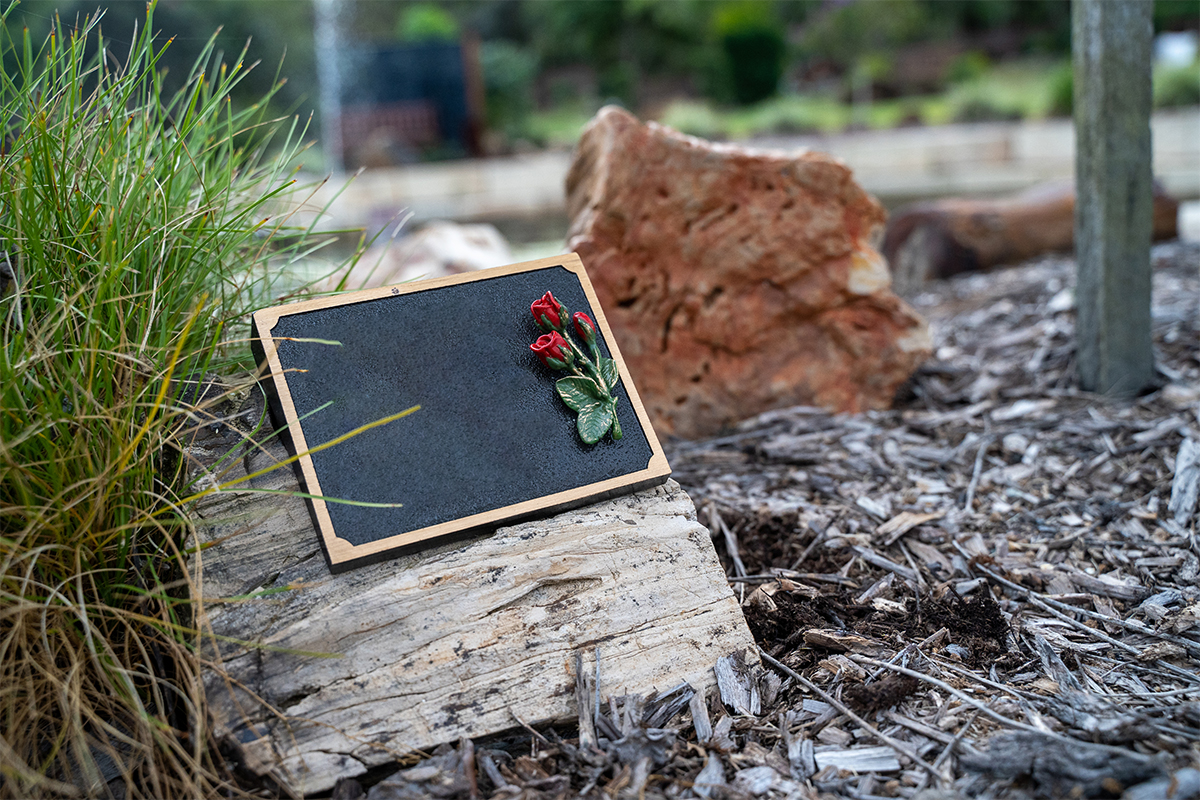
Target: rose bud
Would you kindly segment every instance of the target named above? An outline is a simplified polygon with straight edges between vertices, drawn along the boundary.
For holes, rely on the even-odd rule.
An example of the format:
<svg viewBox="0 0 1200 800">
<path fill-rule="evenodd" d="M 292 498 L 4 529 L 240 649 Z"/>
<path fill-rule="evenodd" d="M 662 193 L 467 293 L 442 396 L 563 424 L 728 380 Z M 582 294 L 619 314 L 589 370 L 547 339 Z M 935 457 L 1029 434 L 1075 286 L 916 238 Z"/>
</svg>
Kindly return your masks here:
<svg viewBox="0 0 1200 800">
<path fill-rule="evenodd" d="M 582 337 L 589 346 L 594 344 L 596 340 L 596 332 L 594 323 L 588 315 L 583 312 L 576 312 L 572 318 L 576 332 Z"/>
<path fill-rule="evenodd" d="M 538 325 L 544 330 L 562 331 L 566 322 L 566 311 L 548 290 L 540 300 L 534 301 L 531 305 L 531 310 Z"/>
<path fill-rule="evenodd" d="M 574 357 L 567 343 L 559 333 L 555 331 L 541 336 L 536 342 L 531 345 L 531 350 L 535 353 L 545 366 L 557 370 L 565 369 L 573 363 Z"/>
</svg>

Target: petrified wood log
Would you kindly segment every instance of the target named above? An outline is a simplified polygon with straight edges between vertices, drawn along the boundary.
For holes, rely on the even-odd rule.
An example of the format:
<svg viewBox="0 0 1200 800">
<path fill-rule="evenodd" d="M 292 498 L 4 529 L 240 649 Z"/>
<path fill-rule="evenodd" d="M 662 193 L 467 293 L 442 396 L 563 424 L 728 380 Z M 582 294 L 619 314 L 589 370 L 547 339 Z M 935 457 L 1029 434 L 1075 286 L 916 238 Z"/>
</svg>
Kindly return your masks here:
<svg viewBox="0 0 1200 800">
<path fill-rule="evenodd" d="M 198 537 L 205 546 L 194 559 L 214 666 L 207 683 L 209 707 L 218 736 L 239 749 L 245 766 L 302 793 L 326 791 L 337 781 L 439 743 L 496 733 L 521 725 L 574 721 L 574 654 L 583 649 L 588 671 L 598 662 L 602 696 L 667 690 L 686 680 L 697 688 L 712 686 L 716 659 L 744 648 L 753 653 L 753 641 L 716 556 L 708 531 L 697 522 L 693 503 L 674 481 L 654 489 L 332 576 L 300 497 L 227 490 L 202 498 L 196 510 Z M 275 440 L 245 454 L 221 480 L 235 480 L 287 457 Z M 295 491 L 298 486 L 290 464 L 246 483 L 249 490 Z M 191 455 L 203 461 L 203 442 L 194 442 Z"/>
<path fill-rule="evenodd" d="M 1028 259 L 1043 253 L 1069 250 L 1073 247 L 1075 194 L 1073 182 L 1065 181 L 1039 185 L 1010 198 L 994 199 L 950 198 L 900 207 L 890 218 L 881 249 L 891 268 L 894 286 L 899 293 L 909 291 L 925 281 Z M 1156 241 L 1177 236 L 1178 203 L 1156 184 L 1154 196 L 1153 236 Z"/>
<path fill-rule="evenodd" d="M 925 320 L 892 292 L 886 264 L 870 242 L 884 221 L 884 209 L 856 183 L 845 164 L 820 153 L 791 154 L 709 143 L 653 123 L 643 124 L 622 109 L 606 107 L 587 125 L 567 179 L 570 248 L 581 256 L 658 435 L 703 438 L 767 409 L 811 404 L 837 411 L 852 412 L 889 407 L 897 390 L 930 353 L 931 339 Z"/>
</svg>

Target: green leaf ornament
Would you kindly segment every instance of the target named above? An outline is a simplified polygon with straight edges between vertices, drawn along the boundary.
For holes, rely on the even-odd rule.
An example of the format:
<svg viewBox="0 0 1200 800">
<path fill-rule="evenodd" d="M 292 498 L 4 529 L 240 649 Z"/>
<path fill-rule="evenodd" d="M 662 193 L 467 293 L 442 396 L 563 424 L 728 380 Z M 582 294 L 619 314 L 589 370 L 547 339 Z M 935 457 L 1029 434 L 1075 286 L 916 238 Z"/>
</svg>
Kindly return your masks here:
<svg viewBox="0 0 1200 800">
<path fill-rule="evenodd" d="M 580 438 L 588 445 L 597 443 L 609 430 L 613 423 L 614 415 L 609 401 L 599 401 L 586 406 L 579 411 L 577 427 Z"/>
<path fill-rule="evenodd" d="M 591 378 L 573 376 L 559 379 L 556 384 L 557 391 L 560 397 L 567 406 L 576 412 L 580 412 L 587 406 L 607 400 L 607 393 L 602 391 Z"/>
<path fill-rule="evenodd" d="M 609 393 L 615 394 L 617 384 L 619 377 L 617 365 L 614 359 L 607 358 L 601 356 L 600 361 L 599 370 L 607 386 Z"/>
</svg>

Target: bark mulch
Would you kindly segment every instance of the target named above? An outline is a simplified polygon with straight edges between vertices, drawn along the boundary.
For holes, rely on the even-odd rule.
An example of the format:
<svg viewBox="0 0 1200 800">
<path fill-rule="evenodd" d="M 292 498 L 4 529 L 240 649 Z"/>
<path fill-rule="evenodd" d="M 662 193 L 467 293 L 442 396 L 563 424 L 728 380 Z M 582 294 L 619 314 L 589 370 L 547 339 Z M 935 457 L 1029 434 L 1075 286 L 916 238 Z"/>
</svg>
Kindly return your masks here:
<svg viewBox="0 0 1200 800">
<path fill-rule="evenodd" d="M 1119 400 L 1081 392 L 1074 373 L 1074 262 L 1058 255 L 989 274 L 930 284 L 911 300 L 933 326 L 936 352 L 903 390 L 893 410 L 847 416 L 798 407 L 760 414 L 719 439 L 669 444 L 670 461 L 712 535 L 761 652 L 725 658 L 717 667 L 719 691 L 703 697 L 684 685 L 657 697 L 595 698 L 595 675 L 581 675 L 579 730 L 531 732 L 518 743 L 462 743 L 370 787 L 368 800 L 420 797 L 836 797 L 855 798 L 1200 797 L 1200 551 L 1196 510 L 1200 473 L 1200 246 L 1175 242 L 1155 247 L 1153 330 L 1159 385 L 1139 398 Z M 363 788 L 349 781 L 334 792 L 342 800 L 363 796 Z"/>
</svg>

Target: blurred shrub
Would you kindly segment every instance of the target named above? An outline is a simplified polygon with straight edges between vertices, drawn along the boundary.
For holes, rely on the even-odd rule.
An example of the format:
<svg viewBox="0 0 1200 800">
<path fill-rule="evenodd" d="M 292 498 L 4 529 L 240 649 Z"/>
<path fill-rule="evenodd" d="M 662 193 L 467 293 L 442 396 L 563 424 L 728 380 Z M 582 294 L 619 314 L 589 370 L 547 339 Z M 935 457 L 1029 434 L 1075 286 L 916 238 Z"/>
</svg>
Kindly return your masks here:
<svg viewBox="0 0 1200 800">
<path fill-rule="evenodd" d="M 1158 32 L 1169 30 L 1175 31 L 1190 28 L 1194 29 L 1200 20 L 1200 5 L 1194 0 L 1154 0 L 1153 20 L 1154 24 L 1154 30 Z"/>
<path fill-rule="evenodd" d="M 1153 106 L 1159 108 L 1200 105 L 1200 63 L 1178 67 L 1167 67 L 1155 69 L 1153 77 Z M 1073 108 L 1073 70 L 1071 62 L 1066 62 L 1055 68 L 1049 81 L 1049 93 L 1048 112 L 1053 115 L 1071 115 Z"/>
<path fill-rule="evenodd" d="M 828 10 L 806 24 L 800 46 L 800 54 L 803 58 L 828 62 L 848 72 L 865 56 L 871 53 L 884 53 L 898 46 L 921 39 L 926 34 L 930 18 L 924 6 L 915 0 L 892 0 L 886 4 L 874 2 L 854 2 L 830 6 Z"/>
<path fill-rule="evenodd" d="M 550 80 L 548 87 L 549 105 L 554 108 L 578 105 L 581 98 L 581 88 L 576 82 L 565 78 L 559 77 Z"/>
<path fill-rule="evenodd" d="M 773 98 L 749 108 L 717 109 L 709 102 L 676 100 L 666 107 L 659 118 L 659 122 L 686 133 L 710 139 L 731 139 L 736 140 L 758 135 L 810 133 L 816 132 L 829 133 L 843 129 L 849 121 L 850 113 L 846 106 L 832 98 L 790 95 Z"/>
<path fill-rule="evenodd" d="M 676 100 L 668 105 L 659 118 L 661 123 L 687 134 L 708 139 L 719 139 L 727 136 L 727 125 L 721 115 L 707 103 L 694 101 Z"/>
<path fill-rule="evenodd" d="M 637 102 L 640 79 L 646 75 L 689 76 L 707 72 L 718 46 L 709 39 L 709 22 L 714 4 L 706 0 L 528 0 L 520 6 L 520 19 L 528 35 L 528 40 L 544 68 L 584 63 L 594 71 L 599 100 L 619 102 L 632 108 Z"/>
<path fill-rule="evenodd" d="M 994 121 L 1016 121 L 1021 119 L 1023 115 L 1020 110 L 1008 107 L 984 95 L 977 95 L 969 98 L 960 105 L 954 115 L 954 121 L 963 123 Z"/>
<path fill-rule="evenodd" d="M 764 133 L 771 134 L 793 134 L 823 132 L 827 133 L 842 130 L 850 121 L 848 108 L 829 98 L 792 96 L 777 98 L 761 104 L 733 121 L 731 134 L 738 138 Z"/>
<path fill-rule="evenodd" d="M 614 103 L 627 106 L 632 106 L 636 103 L 638 84 L 638 71 L 635 65 L 625 61 L 616 61 L 600 72 L 597 77 L 597 92 L 602 103 Z"/>
<path fill-rule="evenodd" d="M 534 111 L 520 128 L 519 136 L 509 137 L 512 142 L 524 141 L 541 147 L 560 148 L 572 148 L 577 142 L 579 137 L 595 110 L 591 104 L 575 104 L 544 111 Z"/>
<path fill-rule="evenodd" d="M 459 38 L 459 26 L 455 18 L 434 3 L 423 2 L 406 5 L 399 18 L 396 31 L 397 38 L 404 42 L 455 41 Z"/>
<path fill-rule="evenodd" d="M 530 43 L 541 64 L 548 67 L 570 64 L 587 64 L 596 72 L 598 90 L 602 96 L 616 98 L 627 103 L 632 102 L 631 87 L 622 64 L 623 4 L 619 2 L 578 2 L 574 0 L 543 0 L 539 2 L 525 3 L 521 6 L 524 22 L 530 33 Z"/>
<path fill-rule="evenodd" d="M 485 42 L 481 45 L 480 58 L 485 88 L 488 124 L 491 129 L 500 131 L 509 136 L 519 135 L 520 129 L 534 106 L 533 87 L 538 70 L 538 59 L 531 51 L 506 41 L 499 40 Z"/>
<path fill-rule="evenodd" d="M 1062 55 L 1070 54 L 1070 3 L 1065 0 L 917 0 L 926 9 L 926 18 L 922 25 L 924 38 L 952 37 L 964 34 L 977 34 L 990 31 L 1007 30 L 1016 35 L 1016 45 L 1022 52 Z M 1195 0 L 1181 0 L 1195 4 Z"/>
<path fill-rule="evenodd" d="M 969 32 L 975 32 L 992 30 L 1009 25 L 1018 11 L 1013 0 L 939 0 L 933 3 L 926 0 L 926 5 L 932 6 L 933 14 L 941 21 L 954 29 Z M 1034 0 L 1024 0 L 1029 3 Z"/>
<path fill-rule="evenodd" d="M 868 52 L 857 59 L 851 71 L 851 82 L 854 87 L 865 87 L 866 93 L 866 99 L 870 100 L 870 90 L 874 85 L 888 80 L 894 72 L 894 63 L 892 58 L 880 52 Z M 859 97 L 858 92 L 854 91 L 855 99 Z"/>
<path fill-rule="evenodd" d="M 1167 67 L 1155 71 L 1153 89 L 1154 106 L 1160 108 L 1199 105 L 1200 101 L 1200 62 L 1185 66 Z"/>
<path fill-rule="evenodd" d="M 1073 66 L 1069 60 L 1054 69 L 1049 81 L 1048 94 L 1047 113 L 1054 116 L 1070 116 L 1073 112 Z"/>
<path fill-rule="evenodd" d="M 979 79 L 986 74 L 991 65 L 990 60 L 985 53 L 978 51 L 970 51 L 956 58 L 947 69 L 945 76 L 946 81 L 950 83 L 962 83 Z"/>
<path fill-rule="evenodd" d="M 231 89 L 231 101 L 238 107 L 250 106 L 270 94 L 273 115 L 289 115 L 299 107 L 312 108 L 318 95 L 311 13 L 280 13 L 280 0 L 207 0 L 203 2 L 157 2 L 154 11 L 155 35 L 164 41 L 171 39 L 172 45 L 157 56 L 165 92 L 177 92 L 206 45 L 207 37 L 198 32 L 215 31 L 216 51 L 235 55 L 245 46 L 247 64 L 261 62 L 264 67 L 246 72 L 243 79 Z M 23 28 L 28 29 L 32 41 L 41 41 L 59 21 L 76 24 L 103 9 L 103 28 L 109 34 L 120 34 L 109 40 L 109 45 L 128 45 L 126 33 L 144 22 L 147 3 L 88 0 L 25 0 L 0 3 L 11 30 L 20 36 Z M 275 85 L 280 76 L 275 69 L 287 53 L 287 82 L 280 88 Z M 10 74 L 16 67 L 8 62 L 6 69 Z M 89 47 L 98 48 L 98 41 L 91 41 Z"/>
<path fill-rule="evenodd" d="M 622 0 L 622 47 L 626 59 L 637 63 L 639 69 L 649 74 L 694 74 L 713 54 L 713 45 L 709 36 L 709 21 L 714 9 L 720 7 L 707 0 Z"/>
<path fill-rule="evenodd" d="M 721 46 L 725 59 L 733 99 L 740 104 L 751 104 L 773 96 L 776 92 L 782 75 L 786 45 L 782 27 L 768 3 L 751 0 L 739 0 L 722 5 L 713 17 L 713 31 Z"/>
<path fill-rule="evenodd" d="M 1024 2 L 1012 2 L 1013 14 L 1010 25 L 1018 30 L 1026 33 L 1023 50 L 1028 53 L 1037 53 L 1055 55 L 1069 55 L 1071 44 L 1071 4 L 1062 0 L 1029 0 Z"/>
</svg>

